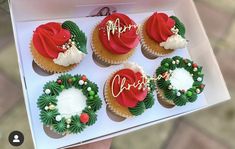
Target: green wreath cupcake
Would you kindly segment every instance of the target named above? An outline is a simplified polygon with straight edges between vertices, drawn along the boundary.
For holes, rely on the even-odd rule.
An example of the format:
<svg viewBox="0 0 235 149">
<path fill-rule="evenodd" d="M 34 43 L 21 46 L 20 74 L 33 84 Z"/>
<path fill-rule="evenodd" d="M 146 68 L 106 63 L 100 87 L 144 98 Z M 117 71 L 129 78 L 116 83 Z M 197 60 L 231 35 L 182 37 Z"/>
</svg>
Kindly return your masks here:
<svg viewBox="0 0 235 149">
<path fill-rule="evenodd" d="M 193 102 L 197 100 L 199 94 L 203 92 L 205 86 L 203 83 L 203 79 L 204 75 L 202 71 L 202 67 L 197 65 L 197 64 L 190 60 L 177 56 L 176 56 L 172 58 L 168 58 L 164 59 L 161 63 L 161 66 L 156 70 L 157 84 L 157 91 L 158 99 L 159 103 L 163 105 L 164 107 L 171 108 L 175 106 L 183 106 L 187 104 L 189 102 Z"/>
<path fill-rule="evenodd" d="M 106 82 L 105 84 L 104 91 L 105 100 L 109 109 L 115 114 L 122 117 L 126 118 L 141 115 L 147 109 L 148 109 L 152 107 L 154 103 L 154 97 L 153 92 L 154 92 L 156 88 L 155 81 L 146 75 L 141 67 L 135 63 L 130 63 L 130 62 L 124 64 L 124 68 L 117 71 L 112 74 Z"/>
<path fill-rule="evenodd" d="M 96 122 L 97 118 L 96 112 L 101 108 L 102 102 L 98 94 L 98 88 L 96 84 L 87 79 L 86 75 L 77 75 L 73 76 L 69 74 L 65 74 L 58 77 L 57 81 L 51 81 L 45 84 L 43 88 L 43 94 L 39 98 L 37 104 L 40 111 L 40 118 L 43 124 L 50 127 L 53 131 L 59 134 L 76 134 L 81 132 L 88 126 L 92 125 Z"/>
</svg>

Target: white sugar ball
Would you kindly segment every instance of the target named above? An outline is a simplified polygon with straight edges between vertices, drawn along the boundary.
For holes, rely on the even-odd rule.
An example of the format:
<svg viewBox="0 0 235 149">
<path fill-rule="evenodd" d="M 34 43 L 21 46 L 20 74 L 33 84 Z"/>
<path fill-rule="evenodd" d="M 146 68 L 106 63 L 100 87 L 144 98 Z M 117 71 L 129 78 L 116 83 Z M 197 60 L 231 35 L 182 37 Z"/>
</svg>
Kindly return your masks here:
<svg viewBox="0 0 235 149">
<path fill-rule="evenodd" d="M 91 91 L 91 87 L 89 87 L 88 86 L 87 91 Z"/>
<path fill-rule="evenodd" d="M 47 106 L 46 105 L 44 109 L 47 110 L 50 108 Z"/>
<path fill-rule="evenodd" d="M 182 95 L 181 94 L 180 92 L 177 92 L 177 95 L 178 97 Z"/>
<path fill-rule="evenodd" d="M 199 95 L 200 91 L 201 93 L 200 89 L 196 89 L 196 91 Z"/>
<path fill-rule="evenodd" d="M 174 61 L 172 61 L 172 64 L 176 64 L 176 62 Z"/>
<path fill-rule="evenodd" d="M 186 64 L 189 66 L 191 66 L 191 63 Z"/>
<path fill-rule="evenodd" d="M 181 62 L 178 60 L 176 60 L 176 64 L 179 64 Z"/>
<path fill-rule="evenodd" d="M 82 81 L 81 79 L 79 82 L 79 85 L 83 85 L 84 83 L 83 79 Z"/>
<path fill-rule="evenodd" d="M 195 73 L 198 69 L 199 68 L 194 68 L 193 70 Z"/>
<path fill-rule="evenodd" d="M 197 81 L 201 82 L 203 80 L 201 79 L 203 78 L 199 77 L 198 76 Z"/>
<path fill-rule="evenodd" d="M 51 92 L 51 90 L 50 89 L 46 89 L 45 92 L 46 94 L 50 94 Z"/>
<path fill-rule="evenodd" d="M 70 125 L 67 125 L 67 128 L 70 128 Z"/>
<path fill-rule="evenodd" d="M 56 121 L 61 121 L 62 117 L 61 115 L 57 115 L 56 117 Z"/>
</svg>

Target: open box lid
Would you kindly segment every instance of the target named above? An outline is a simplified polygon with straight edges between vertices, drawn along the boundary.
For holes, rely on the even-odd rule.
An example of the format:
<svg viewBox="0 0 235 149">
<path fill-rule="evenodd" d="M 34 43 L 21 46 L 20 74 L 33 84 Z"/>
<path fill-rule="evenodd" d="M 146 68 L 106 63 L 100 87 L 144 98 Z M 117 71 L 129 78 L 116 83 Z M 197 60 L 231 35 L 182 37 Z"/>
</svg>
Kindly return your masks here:
<svg viewBox="0 0 235 149">
<path fill-rule="evenodd" d="M 205 81 L 206 87 L 204 92 L 208 102 L 209 106 L 228 100 L 230 96 L 224 80 L 210 44 L 198 14 L 195 6 L 192 0 L 149 0 L 145 1 L 141 0 L 137 0 L 133 1 L 129 0 L 96 0 L 95 2 L 92 0 L 49 0 L 33 0 L 35 1 L 27 0 L 11 0 L 9 2 L 12 18 L 13 28 L 18 22 L 25 21 L 39 20 L 54 19 L 63 18 L 82 17 L 91 15 L 95 15 L 97 8 L 101 8 L 105 6 L 111 7 L 115 7 L 119 12 L 132 13 L 151 11 L 162 10 L 173 10 L 176 14 L 185 24 L 187 31 L 186 36 L 190 42 L 188 46 L 192 59 L 204 67 L 205 75 Z M 193 16 L 191 20 L 187 20 L 186 15 Z M 192 7 L 194 9 L 184 9 Z M 16 29 L 14 29 L 14 33 L 17 33 Z M 201 54 L 194 54 L 199 53 Z"/>
</svg>

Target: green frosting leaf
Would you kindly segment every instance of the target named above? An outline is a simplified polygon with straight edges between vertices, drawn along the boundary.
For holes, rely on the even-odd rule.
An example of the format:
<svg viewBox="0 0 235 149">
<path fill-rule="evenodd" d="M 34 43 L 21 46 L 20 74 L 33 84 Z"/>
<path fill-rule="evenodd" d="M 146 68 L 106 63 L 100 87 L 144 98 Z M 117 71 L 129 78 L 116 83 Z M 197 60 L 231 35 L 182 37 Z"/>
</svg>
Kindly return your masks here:
<svg viewBox="0 0 235 149">
<path fill-rule="evenodd" d="M 58 111 L 57 110 L 47 111 L 42 110 L 40 114 L 40 118 L 43 123 L 43 124 L 48 125 L 49 125 L 53 124 L 55 120 L 55 116 L 58 115 Z"/>
<path fill-rule="evenodd" d="M 67 128 L 65 127 L 67 126 L 65 118 L 61 118 L 63 119 L 57 123 L 53 125 L 54 130 L 59 133 L 60 133 L 60 134 L 65 132 Z"/>
<path fill-rule="evenodd" d="M 144 102 L 140 102 L 135 106 L 137 107 L 132 108 L 128 108 L 131 114 L 135 116 L 141 115 L 145 110 L 146 109 L 145 106 Z"/>
<path fill-rule="evenodd" d="M 92 109 L 85 108 L 83 111 L 83 112 L 88 114 L 89 116 L 89 121 L 85 124 L 89 126 L 90 126 L 94 124 L 97 120 L 97 116 L 94 111 L 90 110 Z"/>
<path fill-rule="evenodd" d="M 173 90 L 166 90 L 164 93 L 165 97 L 170 100 L 174 100 L 176 97 L 177 91 L 172 89 Z"/>
<path fill-rule="evenodd" d="M 37 103 L 38 107 L 42 110 L 44 110 L 44 108 L 50 104 L 50 103 L 54 105 L 57 105 L 57 101 L 56 96 L 52 96 L 45 94 L 44 94 L 40 96 Z"/>
<path fill-rule="evenodd" d="M 51 93 L 48 95 L 53 95 L 51 96 L 55 95 L 59 95 L 59 94 L 62 90 L 60 86 L 54 81 L 49 81 L 51 82 L 46 83 L 43 89 L 45 93 L 46 88 L 47 89 L 49 89 Z"/>
<path fill-rule="evenodd" d="M 69 128 L 70 132 L 74 134 L 79 133 L 82 131 L 83 131 L 83 130 L 85 127 L 85 125 L 80 122 L 80 117 L 77 115 L 73 116 L 71 118 L 71 123 Z"/>
<path fill-rule="evenodd" d="M 82 76 L 83 75 L 76 75 L 74 76 L 75 80 L 74 82 L 73 80 L 73 86 L 78 89 L 82 89 L 83 87 L 84 86 L 79 84 L 79 80 L 81 80 Z"/>
<path fill-rule="evenodd" d="M 102 102 L 99 96 L 97 94 L 93 96 L 89 96 L 86 102 L 88 106 L 89 106 L 95 111 L 99 110 L 101 108 L 102 104 Z"/>
<path fill-rule="evenodd" d="M 79 29 L 79 28 L 74 22 L 70 21 L 65 21 L 62 25 L 63 28 L 69 30 L 70 32 L 74 37 L 71 39 L 75 41 L 76 45 L 77 48 L 82 52 L 86 54 L 87 52 L 86 43 L 87 45 L 87 39 L 84 32 Z"/>
<path fill-rule="evenodd" d="M 165 66 L 160 66 L 156 71 L 156 76 L 161 75 L 163 73 L 168 71 L 168 68 L 163 67 Z"/>
<path fill-rule="evenodd" d="M 164 84 L 165 80 L 162 78 L 161 79 L 157 81 L 157 85 L 160 89 L 164 89 Z"/>
<path fill-rule="evenodd" d="M 153 93 L 148 93 L 146 97 L 143 102 L 144 102 L 145 108 L 147 109 L 151 108 L 154 104 L 154 100 L 155 101 Z"/>
<path fill-rule="evenodd" d="M 179 63 L 178 64 L 176 63 L 176 67 L 181 68 L 185 67 L 185 64 L 182 57 L 178 56 L 174 56 L 176 57 L 171 58 L 176 62 L 178 61 Z"/>
<path fill-rule="evenodd" d="M 194 89 L 189 89 L 186 94 L 187 97 L 189 102 L 193 102 L 196 101 L 197 97 L 197 94 Z"/>
<path fill-rule="evenodd" d="M 178 34 L 182 36 L 184 39 L 185 37 L 186 29 L 184 24 L 175 16 L 171 16 L 170 18 L 172 18 L 175 22 L 175 26 L 178 30 L 179 28 L 179 33 Z"/>
<path fill-rule="evenodd" d="M 173 100 L 175 104 L 175 105 L 180 106 L 186 105 L 187 101 L 188 102 L 187 98 L 185 94 L 180 95 L 182 96 L 177 97 Z"/>
</svg>

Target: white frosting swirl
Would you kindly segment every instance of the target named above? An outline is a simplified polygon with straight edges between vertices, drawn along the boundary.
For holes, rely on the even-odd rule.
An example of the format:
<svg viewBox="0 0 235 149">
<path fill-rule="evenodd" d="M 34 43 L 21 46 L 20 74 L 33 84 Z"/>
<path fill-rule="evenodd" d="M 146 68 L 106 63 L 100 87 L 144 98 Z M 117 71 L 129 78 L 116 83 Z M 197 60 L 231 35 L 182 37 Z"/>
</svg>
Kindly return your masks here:
<svg viewBox="0 0 235 149">
<path fill-rule="evenodd" d="M 187 44 L 186 38 L 185 40 L 182 36 L 181 36 L 177 34 L 175 34 L 169 37 L 168 38 L 165 42 L 161 42 L 160 45 L 161 46 L 165 48 L 166 49 L 178 49 L 185 48 Z"/>
<path fill-rule="evenodd" d="M 137 64 L 138 63 L 132 62 L 127 62 L 123 64 L 124 68 L 130 69 L 134 71 L 135 72 L 140 72 L 143 76 L 147 76 L 146 75 L 142 67 Z"/>
<path fill-rule="evenodd" d="M 57 58 L 52 60 L 55 61 L 53 62 L 59 65 L 67 67 L 68 66 L 74 64 L 80 63 L 80 62 L 83 58 L 85 55 L 85 54 L 78 50 L 76 46 L 74 45 L 72 45 L 69 49 L 64 52 L 60 52 Z"/>
</svg>

